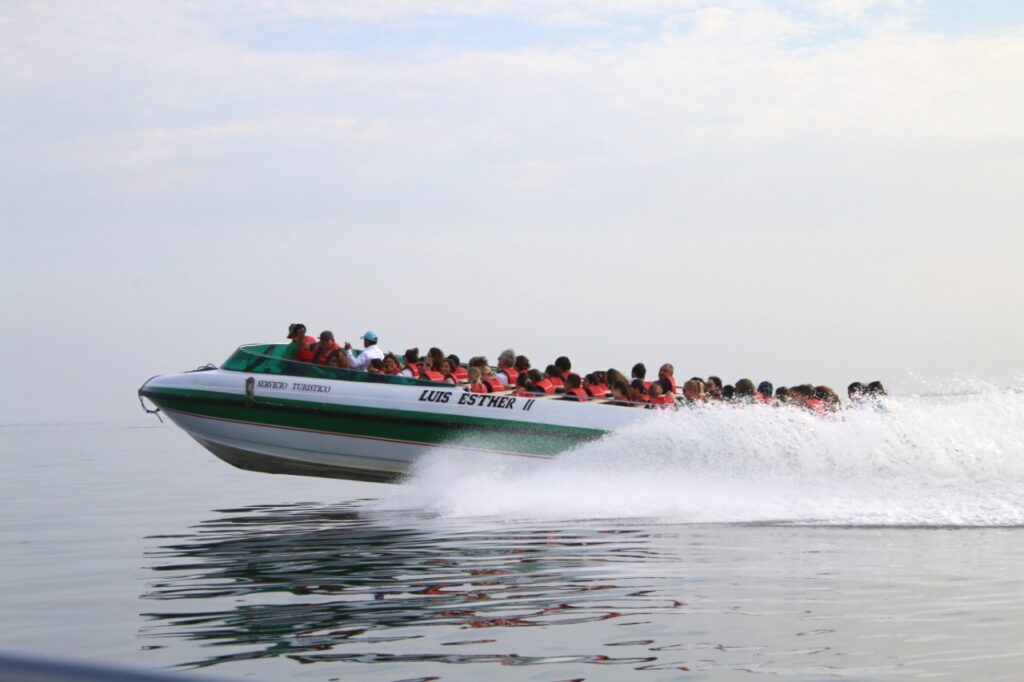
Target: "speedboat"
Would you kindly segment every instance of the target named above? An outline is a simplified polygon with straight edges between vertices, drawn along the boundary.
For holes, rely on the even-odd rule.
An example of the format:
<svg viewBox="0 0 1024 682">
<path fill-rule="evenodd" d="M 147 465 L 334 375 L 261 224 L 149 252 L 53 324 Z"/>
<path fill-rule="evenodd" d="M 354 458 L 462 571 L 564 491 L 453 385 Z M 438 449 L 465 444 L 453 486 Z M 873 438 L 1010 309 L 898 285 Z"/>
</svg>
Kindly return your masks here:
<svg viewBox="0 0 1024 682">
<path fill-rule="evenodd" d="M 430 452 L 460 452 L 482 457 L 519 457 L 547 459 L 649 416 L 651 411 L 613 406 L 602 402 L 575 402 L 558 395 L 516 396 L 506 393 L 473 393 L 451 384 L 316 365 L 284 358 L 285 344 L 241 345 L 224 364 L 150 378 L 139 390 L 140 401 L 146 399 L 157 407 L 146 411 L 161 412 L 216 456 L 241 469 L 263 472 L 337 478 L 373 482 L 394 482 L 407 474 L 417 459 Z"/>
</svg>

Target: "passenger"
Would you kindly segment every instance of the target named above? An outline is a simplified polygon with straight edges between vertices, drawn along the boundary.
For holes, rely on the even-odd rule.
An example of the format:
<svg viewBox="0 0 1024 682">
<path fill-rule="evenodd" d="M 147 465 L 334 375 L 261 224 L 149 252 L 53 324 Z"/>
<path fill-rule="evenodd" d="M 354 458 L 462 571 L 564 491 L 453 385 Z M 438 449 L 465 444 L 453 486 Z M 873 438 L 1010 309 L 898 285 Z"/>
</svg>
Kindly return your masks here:
<svg viewBox="0 0 1024 682">
<path fill-rule="evenodd" d="M 723 384 L 721 379 L 717 376 L 712 375 L 707 378 L 706 384 L 707 390 L 710 391 L 714 388 L 716 388 L 720 391 L 724 390 L 723 389 Z"/>
<path fill-rule="evenodd" d="M 346 356 L 341 352 L 339 347 L 339 351 L 333 354 L 328 362 L 328 366 L 340 369 L 350 369 Z"/>
<path fill-rule="evenodd" d="M 447 357 L 452 367 L 452 373 L 455 379 L 460 383 L 464 382 L 468 380 L 467 372 L 467 368 L 461 365 L 460 358 L 456 355 L 452 354 Z"/>
<path fill-rule="evenodd" d="M 836 412 L 841 409 L 841 402 L 839 397 L 831 387 L 821 385 L 814 388 L 815 398 L 821 401 L 824 411 L 829 412 Z"/>
<path fill-rule="evenodd" d="M 706 401 L 705 386 L 702 380 L 698 378 L 694 378 L 684 383 L 683 388 L 683 393 L 684 401 L 689 404 L 698 403 L 702 403 Z"/>
<path fill-rule="evenodd" d="M 599 381 L 598 373 L 590 373 L 585 376 L 582 382 L 582 387 L 587 394 L 596 399 L 604 399 L 608 391 L 607 386 Z"/>
<path fill-rule="evenodd" d="M 648 402 L 648 397 L 643 380 L 633 379 L 627 388 L 627 393 L 631 401 L 638 403 L 644 403 Z"/>
<path fill-rule="evenodd" d="M 732 385 L 727 385 L 721 388 L 722 399 L 729 402 L 735 401 L 736 397 L 736 388 Z"/>
<path fill-rule="evenodd" d="M 289 325 L 288 334 L 287 338 L 292 342 L 286 347 L 283 358 L 287 359 L 291 359 L 303 362 L 310 362 L 313 357 L 313 348 L 317 343 L 316 339 L 306 335 L 306 326 L 301 323 L 294 323 Z"/>
<path fill-rule="evenodd" d="M 417 364 L 419 371 L 419 379 L 440 383 L 445 381 L 444 375 L 440 372 L 434 369 L 430 356 L 420 358 Z M 442 357 L 442 361 L 445 361 Z"/>
<path fill-rule="evenodd" d="M 532 397 L 536 395 L 532 381 L 531 381 L 527 372 L 524 372 L 518 375 L 516 386 L 512 393 L 513 396 Z"/>
<path fill-rule="evenodd" d="M 849 408 L 862 407 L 866 404 L 868 397 L 866 388 L 860 381 L 856 381 L 848 385 L 848 390 Z"/>
<path fill-rule="evenodd" d="M 341 354 L 339 345 L 335 340 L 332 331 L 326 330 L 320 333 L 319 341 L 312 349 L 313 356 L 311 359 L 312 364 L 327 365 L 331 364 L 332 357 Z"/>
<path fill-rule="evenodd" d="M 803 384 L 790 388 L 791 404 L 805 409 L 811 412 L 819 415 L 824 413 L 825 409 L 822 401 L 815 396 L 814 387 L 809 384 Z"/>
<path fill-rule="evenodd" d="M 576 374 L 570 374 L 565 383 L 565 396 L 561 399 L 581 402 L 585 402 L 590 399 L 590 395 L 582 388 L 580 377 Z"/>
<path fill-rule="evenodd" d="M 611 394 L 614 405 L 629 407 L 633 407 L 636 405 L 629 399 L 629 386 L 624 381 L 616 380 L 611 384 Z"/>
<path fill-rule="evenodd" d="M 623 374 L 614 368 L 609 368 L 606 373 L 606 381 L 607 385 L 611 386 L 620 381 L 628 387 L 629 382 Z"/>
<path fill-rule="evenodd" d="M 557 367 L 560 373 L 559 376 L 563 382 L 571 372 L 572 363 L 567 356 L 559 356 L 553 364 Z"/>
<path fill-rule="evenodd" d="M 522 355 L 517 355 L 515 361 L 514 367 L 518 373 L 523 373 L 528 372 L 531 367 L 530 360 L 526 356 Z"/>
<path fill-rule="evenodd" d="M 646 390 L 650 386 L 650 382 L 646 382 L 646 366 L 642 363 L 636 363 L 631 370 L 631 382 L 638 379 L 643 382 Z"/>
<path fill-rule="evenodd" d="M 867 393 L 868 397 L 872 402 L 875 410 L 880 413 L 889 412 L 885 404 L 885 400 L 887 397 L 887 393 L 881 382 L 876 380 L 869 383 L 867 387 Z"/>
<path fill-rule="evenodd" d="M 378 336 L 373 330 L 367 330 L 361 338 L 364 343 L 364 349 L 357 358 L 353 353 L 351 343 L 347 342 L 344 345 L 344 352 L 351 368 L 355 370 L 365 370 L 368 366 L 371 360 L 376 359 L 383 360 L 384 352 L 378 347 Z"/>
<path fill-rule="evenodd" d="M 467 370 L 468 384 L 466 390 L 472 393 L 486 393 L 490 392 L 487 386 L 483 383 L 480 369 L 477 367 L 471 367 Z"/>
<path fill-rule="evenodd" d="M 382 373 L 392 375 L 398 374 L 402 369 L 396 357 L 393 353 L 387 353 L 382 362 Z"/>
<path fill-rule="evenodd" d="M 405 365 L 396 375 L 405 378 L 418 378 L 420 373 L 420 367 L 419 362 L 420 360 L 418 348 L 414 347 L 406 350 L 403 356 Z"/>
<path fill-rule="evenodd" d="M 555 393 L 556 388 L 552 380 L 535 369 L 530 369 L 527 374 L 533 385 L 534 393 L 545 394 L 551 394 Z"/>
<path fill-rule="evenodd" d="M 789 404 L 793 401 L 789 387 L 781 386 L 776 388 L 774 396 L 776 406 Z"/>
<path fill-rule="evenodd" d="M 662 386 L 664 394 L 672 396 L 676 393 L 676 382 L 674 376 L 674 366 L 669 363 L 665 363 L 659 368 L 658 381 Z"/>
<path fill-rule="evenodd" d="M 724 401 L 723 389 L 717 385 L 709 381 L 707 385 L 706 392 L 705 394 L 708 401 L 715 402 L 720 402 Z M 713 377 L 709 377 L 710 380 Z"/>
<path fill-rule="evenodd" d="M 760 404 L 771 404 L 773 395 L 773 386 L 771 382 L 763 381 L 759 383 L 757 390 L 757 394 L 755 397 Z"/>
<path fill-rule="evenodd" d="M 432 346 L 429 350 L 427 355 L 430 359 L 432 367 L 436 370 L 440 368 L 442 361 L 446 359 L 442 351 L 438 348 Z"/>
<path fill-rule="evenodd" d="M 554 364 L 547 366 L 543 375 L 551 384 L 555 388 L 562 388 L 565 386 L 562 375 L 562 370 Z"/>
<path fill-rule="evenodd" d="M 756 402 L 756 395 L 760 395 L 755 390 L 752 380 L 746 378 L 742 378 L 735 383 L 735 399 L 740 402 L 751 404 Z"/>
<path fill-rule="evenodd" d="M 662 409 L 675 405 L 675 400 L 673 396 L 665 393 L 662 384 L 658 382 L 652 382 L 648 389 L 648 397 L 649 407 L 654 407 Z"/>
<path fill-rule="evenodd" d="M 479 367 L 481 374 L 481 378 L 483 382 L 488 388 L 491 393 L 499 393 L 505 391 L 506 387 L 501 381 L 497 379 L 496 375 L 492 368 L 488 365 L 485 364 Z"/>
<path fill-rule="evenodd" d="M 384 362 L 379 359 L 372 359 L 368 365 L 366 371 L 371 374 L 387 374 L 384 370 Z"/>
<path fill-rule="evenodd" d="M 497 379 L 507 386 L 517 386 L 518 372 L 515 368 L 516 357 L 514 351 L 510 348 L 503 351 L 498 358 L 498 366 Z"/>
<path fill-rule="evenodd" d="M 445 383 L 457 385 L 458 381 L 453 372 L 452 362 L 446 357 L 441 360 L 439 372 L 442 376 Z"/>
</svg>

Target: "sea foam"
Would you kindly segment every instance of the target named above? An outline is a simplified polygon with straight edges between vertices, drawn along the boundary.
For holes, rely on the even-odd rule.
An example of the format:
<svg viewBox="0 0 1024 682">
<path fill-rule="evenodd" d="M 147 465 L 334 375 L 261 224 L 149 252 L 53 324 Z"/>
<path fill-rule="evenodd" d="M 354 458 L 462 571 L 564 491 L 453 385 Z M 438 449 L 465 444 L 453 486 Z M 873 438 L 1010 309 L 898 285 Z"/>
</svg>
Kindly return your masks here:
<svg viewBox="0 0 1024 682">
<path fill-rule="evenodd" d="M 428 456 L 420 462 L 412 478 L 376 507 L 425 511 L 443 516 L 539 519 L 645 518 L 677 523 L 788 523 L 841 525 L 990 526 L 1024 525 L 1024 393 L 1018 390 L 987 389 L 977 393 L 942 397 L 890 398 L 883 413 L 868 409 L 845 410 L 836 418 L 821 418 L 798 410 L 720 405 L 675 412 L 652 412 L 649 420 L 569 451 L 548 462 L 476 454 Z M 596 405 L 593 409 L 626 409 Z"/>
</svg>

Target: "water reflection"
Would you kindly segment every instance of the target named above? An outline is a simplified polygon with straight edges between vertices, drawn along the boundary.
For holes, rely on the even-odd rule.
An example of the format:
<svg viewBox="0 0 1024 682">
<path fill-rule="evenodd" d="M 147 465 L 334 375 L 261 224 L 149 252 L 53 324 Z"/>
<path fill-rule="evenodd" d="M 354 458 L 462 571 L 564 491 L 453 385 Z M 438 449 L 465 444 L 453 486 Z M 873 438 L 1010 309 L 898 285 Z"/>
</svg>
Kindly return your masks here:
<svg viewBox="0 0 1024 682">
<path fill-rule="evenodd" d="M 143 598 L 154 603 L 141 634 L 145 638 L 184 638 L 201 644 L 200 656 L 182 665 L 198 667 L 236 661 L 285 656 L 301 663 L 336 661 L 367 663 L 435 662 L 528 665 L 551 663 L 650 666 L 658 660 L 651 649 L 652 640 L 625 637 L 595 645 L 619 647 L 609 652 L 538 655 L 492 650 L 508 629 L 544 626 L 548 632 L 530 640 L 540 650 L 550 650 L 554 626 L 576 626 L 610 620 L 623 624 L 640 624 L 651 614 L 683 610 L 684 604 L 659 593 L 659 567 L 672 559 L 651 546 L 649 529 L 628 527 L 497 525 L 438 523 L 428 517 L 364 512 L 352 503 L 333 506 L 306 504 L 225 509 L 184 536 L 152 538 L 161 545 L 149 553 L 155 576 Z M 487 650 L 479 653 L 464 651 L 475 647 Z"/>
</svg>

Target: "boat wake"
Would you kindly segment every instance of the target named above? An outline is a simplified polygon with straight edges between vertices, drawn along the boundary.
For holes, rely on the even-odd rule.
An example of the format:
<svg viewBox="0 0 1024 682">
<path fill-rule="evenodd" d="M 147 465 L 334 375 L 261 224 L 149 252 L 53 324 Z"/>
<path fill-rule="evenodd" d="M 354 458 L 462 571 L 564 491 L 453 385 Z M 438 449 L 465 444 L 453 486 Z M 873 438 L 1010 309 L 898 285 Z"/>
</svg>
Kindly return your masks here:
<svg viewBox="0 0 1024 682">
<path fill-rule="evenodd" d="M 425 511 L 447 517 L 486 517 L 510 519 L 550 519 L 641 518 L 676 523 L 761 523 L 875 526 L 1024 526 L 1024 393 L 1018 390 L 989 389 L 973 395 L 894 398 L 888 404 L 887 413 L 850 409 L 831 421 L 797 411 L 719 406 L 693 411 L 652 414 L 650 420 L 570 451 L 549 462 L 525 461 L 479 455 L 436 455 L 422 459 L 410 481 L 376 504 L 378 508 Z"/>
</svg>

